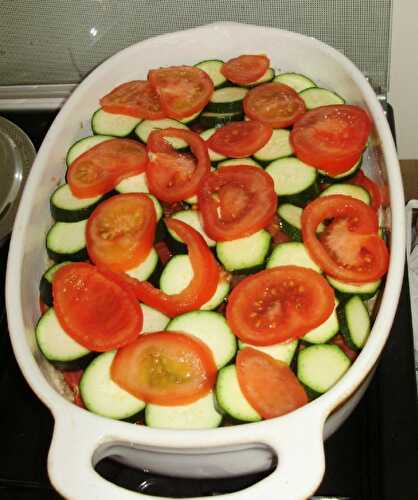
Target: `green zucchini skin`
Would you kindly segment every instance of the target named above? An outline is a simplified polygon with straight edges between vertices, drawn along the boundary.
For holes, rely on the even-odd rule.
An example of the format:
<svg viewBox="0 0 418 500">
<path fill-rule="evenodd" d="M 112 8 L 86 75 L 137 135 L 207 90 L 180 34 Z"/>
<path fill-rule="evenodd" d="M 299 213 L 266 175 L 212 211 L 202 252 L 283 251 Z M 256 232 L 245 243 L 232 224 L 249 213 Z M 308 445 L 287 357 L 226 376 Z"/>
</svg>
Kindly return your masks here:
<svg viewBox="0 0 418 500">
<path fill-rule="evenodd" d="M 43 303 L 49 307 L 53 307 L 52 283 L 53 276 L 58 269 L 64 265 L 71 263 L 65 261 L 58 264 L 54 264 L 45 271 L 41 278 L 39 288 L 40 298 Z"/>
<path fill-rule="evenodd" d="M 289 203 L 300 207 L 304 207 L 308 203 L 318 196 L 320 192 L 318 182 L 315 182 L 305 190 L 299 193 L 292 195 L 285 195 L 280 197 L 280 203 Z"/>
<path fill-rule="evenodd" d="M 242 121 L 244 117 L 243 112 L 228 113 L 220 113 L 206 112 L 206 111 L 201 113 L 198 121 L 201 126 L 208 129 L 210 128 L 219 127 L 223 125 L 232 121 Z"/>
<path fill-rule="evenodd" d="M 337 312 L 340 326 L 340 330 L 346 342 L 350 348 L 358 352 L 364 347 L 371 330 L 370 319 L 368 311 L 365 305 L 359 296 L 354 295 L 346 302 L 338 307 Z"/>
</svg>

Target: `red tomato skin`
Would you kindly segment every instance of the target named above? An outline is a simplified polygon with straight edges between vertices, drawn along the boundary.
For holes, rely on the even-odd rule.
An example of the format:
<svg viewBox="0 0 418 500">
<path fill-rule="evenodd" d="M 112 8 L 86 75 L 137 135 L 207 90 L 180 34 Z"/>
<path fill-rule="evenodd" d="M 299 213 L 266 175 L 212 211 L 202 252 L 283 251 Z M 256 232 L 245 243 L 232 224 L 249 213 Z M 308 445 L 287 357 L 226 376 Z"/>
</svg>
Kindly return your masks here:
<svg viewBox="0 0 418 500">
<path fill-rule="evenodd" d="M 213 82 L 206 72 L 195 67 L 187 66 L 173 66 L 149 71 L 148 80 L 159 96 L 162 108 L 167 116 L 174 119 L 179 119 L 188 117 L 202 110 L 209 101 L 214 89 Z"/>
<path fill-rule="evenodd" d="M 270 61 L 266 55 L 262 54 L 263 55 L 244 55 L 231 59 L 222 65 L 221 72 L 229 81 L 238 84 L 250 84 L 255 82 L 262 77 L 269 67 Z"/>
<path fill-rule="evenodd" d="M 296 266 L 281 266 L 262 271 L 244 278 L 232 291 L 228 300 L 226 312 L 226 317 L 228 324 L 235 335 L 244 342 L 259 346 L 270 345 L 301 337 L 309 331 L 323 323 L 331 314 L 335 305 L 335 299 L 333 289 L 319 273 L 310 269 Z"/>
<path fill-rule="evenodd" d="M 126 82 L 121 84 L 115 88 L 109 93 L 100 99 L 100 103 L 104 111 L 111 113 L 125 115 L 143 119 L 156 120 L 165 118 L 165 114 L 161 107 L 158 95 L 148 81 L 135 80 L 135 81 Z"/>
<path fill-rule="evenodd" d="M 237 369 L 237 375 L 240 387 L 246 398 L 259 414 L 265 419 L 275 418 L 288 413 L 308 403 L 308 399 L 307 394 L 295 375 L 286 363 L 276 360 L 267 354 L 252 348 L 248 347 L 238 351 L 236 363 Z"/>
<path fill-rule="evenodd" d="M 73 263 L 62 267 L 54 275 L 52 287 L 53 293 L 54 308 L 59 322 L 68 335 L 86 348 L 96 352 L 104 352 L 121 347 L 135 340 L 141 331 L 143 323 L 142 311 L 132 292 L 122 287 L 119 282 L 110 276 L 100 272 L 96 267 L 86 263 Z"/>
<path fill-rule="evenodd" d="M 316 198 L 306 206 L 302 214 L 302 237 L 311 257 L 321 268 L 324 272 L 336 279 L 349 283 L 363 283 L 378 280 L 387 272 L 389 260 L 388 250 L 384 242 L 378 235 L 378 223 L 376 212 L 366 204 L 349 196 L 337 195 Z M 347 219 L 351 221 L 355 221 L 355 225 L 350 232 L 362 239 L 362 245 L 373 256 L 376 264 L 374 268 L 367 270 L 346 269 L 332 258 L 316 235 L 316 229 L 321 222 L 330 218 L 339 219 Z"/>
<path fill-rule="evenodd" d="M 340 175 L 353 167 L 360 157 L 367 142 L 371 127 L 371 121 L 366 111 L 357 106 L 343 104 L 341 105 L 332 105 L 319 107 L 309 111 L 296 122 L 290 134 L 290 142 L 296 156 L 302 161 L 324 171 L 332 176 Z"/>
<path fill-rule="evenodd" d="M 275 216 L 277 205 L 277 199 L 272 178 L 260 168 L 246 165 L 237 165 L 235 166 L 221 167 L 207 175 L 204 179 L 198 193 L 198 204 L 202 214 L 204 230 L 209 237 L 217 241 L 226 241 L 248 236 L 269 225 Z M 238 216 L 223 220 L 219 213 L 222 202 L 222 190 L 236 186 L 237 194 L 230 197 L 238 199 L 238 195 L 249 200 L 244 209 L 242 206 Z M 221 193 L 219 202 L 214 199 L 214 194 Z"/>
<path fill-rule="evenodd" d="M 185 243 L 188 247 L 188 252 L 193 268 L 193 279 L 186 289 L 178 294 L 172 295 L 166 294 L 146 281 L 142 282 L 128 277 L 124 277 L 130 285 L 137 299 L 171 317 L 198 309 L 212 297 L 218 285 L 220 272 L 217 262 L 202 236 L 190 226 L 176 219 L 168 219 L 165 221 L 168 228 L 174 230 Z"/>
<path fill-rule="evenodd" d="M 136 397 L 148 403 L 158 404 L 166 406 L 173 406 L 190 404 L 209 393 L 215 383 L 217 372 L 216 365 L 211 351 L 204 343 L 195 337 L 179 332 L 163 332 L 148 333 L 118 351 L 111 366 L 111 377 L 117 384 Z M 147 368 L 146 356 L 142 356 L 148 349 L 148 354 L 153 347 L 157 350 L 161 346 L 160 352 L 162 356 L 166 355 L 170 360 L 169 351 L 177 346 L 185 348 L 180 353 L 180 358 L 186 358 L 195 357 L 192 370 L 188 371 L 189 376 L 194 376 L 193 369 L 197 364 L 200 371 L 198 384 L 184 389 L 181 383 L 171 383 L 168 388 L 158 390 L 158 383 L 153 386 L 146 383 L 144 379 L 148 375 Z M 177 385 L 177 389 L 172 386 Z"/>
<path fill-rule="evenodd" d="M 287 85 L 276 82 L 271 82 L 256 86 L 248 92 L 243 101 L 244 112 L 250 119 L 259 121 L 268 125 L 274 128 L 286 128 L 294 124 L 306 111 L 305 103 L 296 91 Z"/>
<path fill-rule="evenodd" d="M 83 402 L 80 394 L 79 383 L 84 371 L 85 370 L 79 370 L 77 371 L 66 371 L 62 372 L 63 374 L 64 380 L 69 388 L 73 394 L 73 400 L 76 405 L 82 408 L 86 408 Z"/>
<path fill-rule="evenodd" d="M 270 125 L 265 124 L 258 121 L 245 121 L 241 122 L 231 122 L 218 129 L 207 141 L 208 147 L 214 151 L 232 158 L 245 158 L 250 156 L 263 147 L 268 142 L 272 135 L 273 130 Z"/>
<path fill-rule="evenodd" d="M 107 268 L 115 272 L 131 270 L 145 260 L 151 250 L 154 241 L 156 225 L 156 215 L 153 203 L 147 195 L 140 193 L 126 193 L 113 196 L 97 206 L 89 218 L 86 227 L 86 235 L 87 249 L 90 259 L 96 264 Z M 113 237 L 102 236 L 103 231 L 106 230 L 105 236 L 118 229 L 117 224 L 121 228 L 123 223 L 128 225 L 126 232 L 121 231 Z M 141 219 L 138 223 L 143 225 L 136 230 L 135 226 L 129 225 L 135 215 Z M 114 210 L 115 219 L 112 226 L 112 210 Z M 137 210 L 132 211 L 130 205 Z M 130 209 L 130 217 L 126 216 Z M 119 213 L 119 217 L 115 216 Z"/>
<path fill-rule="evenodd" d="M 190 197 L 196 194 L 204 178 L 210 171 L 210 161 L 206 144 L 197 133 L 188 130 L 184 130 L 172 128 L 161 130 L 157 130 L 151 133 L 149 137 L 147 147 L 149 159 L 146 169 L 147 180 L 150 192 L 166 203 L 173 203 L 181 201 Z M 164 139 L 166 137 L 175 137 L 184 140 L 189 146 L 196 159 L 195 167 L 193 172 L 188 174 L 184 172 L 180 181 L 176 181 L 176 177 L 182 174 L 181 170 L 181 166 L 176 167 L 176 162 L 181 161 L 182 154 L 175 151 Z M 172 174 L 170 177 L 170 165 L 173 164 Z M 168 186 L 171 182 L 173 186 Z"/>
<path fill-rule="evenodd" d="M 101 195 L 110 191 L 124 178 L 145 172 L 147 160 L 147 156 L 145 147 L 137 141 L 130 139 L 111 139 L 95 146 L 84 153 L 74 160 L 69 167 L 67 173 L 67 180 L 73 195 L 79 198 L 87 198 Z"/>
</svg>

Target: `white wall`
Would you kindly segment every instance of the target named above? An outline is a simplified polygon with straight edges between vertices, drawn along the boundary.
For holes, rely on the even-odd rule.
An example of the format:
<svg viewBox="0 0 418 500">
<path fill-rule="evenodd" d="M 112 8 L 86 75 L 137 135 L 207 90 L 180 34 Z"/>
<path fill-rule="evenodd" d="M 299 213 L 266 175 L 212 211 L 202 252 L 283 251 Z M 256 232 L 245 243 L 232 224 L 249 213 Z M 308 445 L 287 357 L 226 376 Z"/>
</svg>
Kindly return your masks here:
<svg viewBox="0 0 418 500">
<path fill-rule="evenodd" d="M 393 0 L 392 33 L 392 45 L 390 67 L 389 101 L 394 107 L 397 131 L 399 159 L 418 159 L 418 0 Z"/>
</svg>

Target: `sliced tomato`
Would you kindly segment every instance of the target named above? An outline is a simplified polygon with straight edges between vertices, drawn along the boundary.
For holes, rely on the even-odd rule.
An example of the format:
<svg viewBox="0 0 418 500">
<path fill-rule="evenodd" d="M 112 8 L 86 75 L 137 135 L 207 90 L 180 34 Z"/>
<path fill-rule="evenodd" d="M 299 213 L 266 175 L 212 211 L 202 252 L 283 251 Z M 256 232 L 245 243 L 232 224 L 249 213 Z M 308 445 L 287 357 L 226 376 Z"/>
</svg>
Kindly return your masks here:
<svg viewBox="0 0 418 500">
<path fill-rule="evenodd" d="M 146 169 L 147 182 L 150 192 L 165 202 L 174 203 L 188 198 L 196 194 L 204 177 L 210 170 L 210 161 L 206 144 L 199 135 L 191 131 L 171 128 L 156 130 L 149 135 L 147 147 L 149 159 Z M 164 139 L 168 137 L 174 137 L 184 140 L 189 146 L 192 154 L 179 153 Z"/>
<path fill-rule="evenodd" d="M 272 236 L 272 240 L 275 246 L 276 245 L 283 243 L 292 241 L 292 239 L 282 230 L 281 223 L 279 218 L 276 214 L 270 225 L 266 227 L 266 229 L 270 234 Z"/>
<path fill-rule="evenodd" d="M 69 388 L 73 394 L 73 400 L 76 405 L 82 408 L 86 408 L 81 398 L 80 393 L 79 384 L 84 371 L 85 370 L 78 370 L 76 371 L 66 371 L 62 372 L 63 374 L 64 380 Z"/>
<path fill-rule="evenodd" d="M 130 279 L 129 281 L 135 294 L 138 299 L 148 305 L 157 309 L 171 317 L 197 309 L 210 299 L 214 294 L 218 284 L 220 274 L 218 265 L 215 258 L 201 235 L 194 229 L 190 226 L 176 219 L 167 219 L 166 222 L 167 227 L 175 232 L 184 242 L 188 247 L 188 253 L 193 270 L 193 277 L 190 283 L 182 292 L 173 295 L 169 295 L 154 287 L 149 282 Z"/>
<path fill-rule="evenodd" d="M 186 66 L 173 66 L 171 67 L 161 68 L 149 71 L 148 79 L 160 98 L 161 106 L 168 117 L 178 119 L 188 117 L 202 110 L 210 100 L 214 87 L 211 79 L 207 73 L 196 67 Z"/>
<path fill-rule="evenodd" d="M 268 142 L 272 135 L 272 127 L 257 121 L 243 121 L 241 122 L 231 122 L 218 129 L 207 141 L 209 148 L 223 155 L 234 158 L 244 158 L 250 156 L 263 147 Z"/>
<path fill-rule="evenodd" d="M 366 111 L 357 106 L 341 104 L 319 107 L 308 112 L 295 123 L 290 135 L 290 141 L 297 157 L 304 162 L 324 171 L 333 176 L 341 174 L 353 167 L 360 157 L 367 142 L 371 126 L 371 121 Z"/>
<path fill-rule="evenodd" d="M 86 198 L 101 195 L 113 189 L 115 185 L 123 179 L 144 172 L 147 161 L 147 156 L 145 146 L 134 140 L 128 139 L 111 139 L 95 146 L 75 159 L 67 171 L 67 181 L 73 194 L 79 198 Z"/>
<path fill-rule="evenodd" d="M 274 191 L 274 186 L 272 178 L 260 168 L 246 165 L 220 167 L 205 177 L 198 193 L 198 202 L 202 215 L 204 228 L 209 237 L 217 241 L 226 241 L 248 236 L 267 226 L 272 222 L 277 206 L 277 197 Z"/>
<path fill-rule="evenodd" d="M 243 103 L 244 110 L 246 115 L 253 120 L 256 120 L 269 125 L 274 128 L 283 128 L 288 127 L 293 124 L 305 113 L 306 109 L 304 102 L 296 92 L 289 86 L 276 82 L 272 82 L 257 86 L 249 91 L 245 97 Z"/>
<path fill-rule="evenodd" d="M 283 266 L 265 270 L 247 277 L 234 288 L 228 300 L 226 315 L 227 321 L 234 334 L 243 341 L 255 345 L 269 345 L 300 337 L 326 320 L 333 311 L 335 304 L 334 292 L 324 277 L 311 269 L 295 266 Z"/>
<path fill-rule="evenodd" d="M 332 340 L 331 343 L 338 346 L 350 359 L 352 361 L 354 361 L 358 356 L 358 352 L 357 352 L 350 348 L 344 338 L 341 334 L 337 334 Z"/>
<path fill-rule="evenodd" d="M 161 107 L 159 96 L 152 86 L 148 81 L 135 80 L 135 81 L 126 82 L 116 87 L 109 93 L 100 99 L 100 104 L 105 111 L 112 113 L 121 114 L 145 119 L 156 120 L 165 118 L 165 114 Z"/>
<path fill-rule="evenodd" d="M 169 261 L 172 256 L 172 254 L 168 246 L 165 241 L 159 241 L 155 243 L 154 247 L 157 252 L 159 259 L 164 266 L 168 261 Z"/>
<path fill-rule="evenodd" d="M 44 303 L 40 297 L 39 301 L 39 305 L 40 311 L 42 315 L 49 309 L 49 306 Z"/>
<path fill-rule="evenodd" d="M 303 240 L 313 260 L 329 275 L 344 282 L 359 283 L 374 281 L 382 277 L 388 269 L 389 255 L 388 250 L 383 240 L 377 235 L 378 225 L 376 212 L 366 204 L 349 196 L 337 195 L 316 198 L 306 206 L 302 214 L 302 232 Z M 316 235 L 316 230 L 319 224 L 325 220 L 332 221 L 321 234 L 320 240 Z"/>
<path fill-rule="evenodd" d="M 349 182 L 362 187 L 367 190 L 371 198 L 371 206 L 374 210 L 378 210 L 382 204 L 382 200 L 381 191 L 378 185 L 364 174 L 362 170 L 359 170 L 353 178 Z"/>
<path fill-rule="evenodd" d="M 172 332 L 157 332 L 142 336 L 132 343 L 118 351 L 111 366 L 111 377 L 121 387 L 136 397 L 148 403 L 170 406 L 189 404 L 206 395 L 211 389 L 215 382 L 217 370 L 212 354 L 208 347 L 196 338 L 182 333 Z"/>
<path fill-rule="evenodd" d="M 290 412 L 308 403 L 308 397 L 303 387 L 293 372 L 286 363 L 276 360 L 267 354 L 252 348 L 245 348 L 238 352 L 236 361 L 237 375 L 241 390 L 249 402 L 260 415 L 262 417 L 266 419 L 277 417 Z"/>
<path fill-rule="evenodd" d="M 62 267 L 54 274 L 52 286 L 53 294 L 54 308 L 60 323 L 66 333 L 83 346 L 93 351 L 102 352 L 122 347 L 136 339 L 142 329 L 143 319 L 142 312 L 139 305 L 130 289 L 108 276 L 104 276 L 95 266 L 85 263 L 73 263 Z"/>
<path fill-rule="evenodd" d="M 255 82 L 262 77 L 269 67 L 270 61 L 266 55 L 241 55 L 241 56 L 231 59 L 224 63 L 221 69 L 221 73 L 230 81 L 237 84 L 249 84 Z"/>
<path fill-rule="evenodd" d="M 89 218 L 86 227 L 86 238 L 88 255 L 94 263 L 116 272 L 129 270 L 137 266 L 145 260 L 151 250 L 154 240 L 156 224 L 156 218 L 154 205 L 152 201 L 147 195 L 138 193 L 128 193 L 114 196 L 98 205 Z"/>
</svg>

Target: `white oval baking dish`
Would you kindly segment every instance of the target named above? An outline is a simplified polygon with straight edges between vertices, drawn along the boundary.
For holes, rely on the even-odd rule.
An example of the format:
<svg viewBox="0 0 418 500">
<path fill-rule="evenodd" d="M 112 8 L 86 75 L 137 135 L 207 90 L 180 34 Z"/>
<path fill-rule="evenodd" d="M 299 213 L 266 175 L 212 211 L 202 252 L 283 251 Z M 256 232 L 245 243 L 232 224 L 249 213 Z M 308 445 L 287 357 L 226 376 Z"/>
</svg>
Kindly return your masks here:
<svg viewBox="0 0 418 500">
<path fill-rule="evenodd" d="M 341 425 L 356 405 L 364 391 L 389 333 L 398 302 L 404 267 L 404 199 L 399 167 L 390 130 L 378 100 L 362 73 L 343 55 L 317 40 L 282 30 L 231 23 L 219 23 L 149 39 L 123 50 L 98 67 L 79 85 L 62 109 L 49 131 L 39 152 L 26 185 L 17 216 L 10 246 L 6 288 L 7 314 L 14 352 L 24 375 L 34 391 L 53 413 L 55 425 L 48 461 L 49 475 L 54 486 L 65 498 L 90 500 L 156 498 L 125 490 L 104 480 L 94 471 L 94 464 L 105 454 L 114 453 L 121 461 L 176 476 L 221 477 L 258 471 L 271 466 L 271 455 L 266 450 L 266 445 L 278 458 L 278 465 L 272 474 L 250 488 L 224 496 L 225 499 L 302 499 L 312 494 L 320 483 L 324 470 L 323 440 Z M 307 74 L 323 86 L 332 89 L 352 103 L 365 107 L 374 121 L 371 143 L 366 156 L 365 169 L 378 183 L 389 183 L 390 205 L 382 219 L 390 235 L 390 266 L 379 311 L 367 344 L 349 371 L 332 390 L 306 406 L 290 414 L 268 421 L 202 431 L 158 430 L 99 417 L 72 404 L 63 395 L 57 374 L 42 358 L 36 347 L 34 336 L 34 326 L 39 316 L 38 283 L 46 266 L 45 235 L 51 221 L 49 213 L 49 195 L 65 173 L 65 155 L 68 148 L 76 139 L 89 134 L 89 118 L 98 106 L 98 98 L 120 83 L 132 79 L 146 78 L 148 69 L 159 66 L 195 63 L 204 59 L 220 58 L 225 60 L 242 53 L 267 53 L 274 68 Z"/>
</svg>

